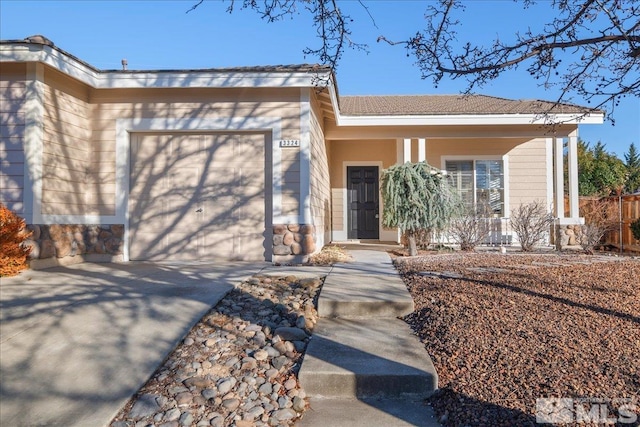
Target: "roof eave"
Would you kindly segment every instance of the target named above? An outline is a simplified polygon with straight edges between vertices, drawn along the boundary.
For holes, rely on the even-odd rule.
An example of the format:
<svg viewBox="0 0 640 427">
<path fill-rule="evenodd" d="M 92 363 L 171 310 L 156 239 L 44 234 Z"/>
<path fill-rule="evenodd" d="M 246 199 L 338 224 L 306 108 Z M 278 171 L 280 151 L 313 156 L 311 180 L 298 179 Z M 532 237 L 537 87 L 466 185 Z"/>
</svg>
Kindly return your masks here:
<svg viewBox="0 0 640 427">
<path fill-rule="evenodd" d="M 540 114 L 469 114 L 461 115 L 457 114 L 445 115 L 397 115 L 387 116 L 383 115 L 377 116 L 370 115 L 366 116 L 350 116 L 337 114 L 335 123 L 339 126 L 408 126 L 461 125 L 542 125 L 565 124 L 602 124 L 604 120 L 604 112 L 586 112 L 584 113 Z"/>
<path fill-rule="evenodd" d="M 317 71 L 310 70 L 292 71 L 192 70 L 159 71 L 105 71 L 99 70 L 58 48 L 41 44 L 21 42 L 0 44 L 0 62 L 37 62 L 45 64 L 72 77 L 96 89 L 127 88 L 222 88 L 245 87 L 314 87 L 319 76 L 330 75 L 330 71 L 321 69 Z"/>
</svg>

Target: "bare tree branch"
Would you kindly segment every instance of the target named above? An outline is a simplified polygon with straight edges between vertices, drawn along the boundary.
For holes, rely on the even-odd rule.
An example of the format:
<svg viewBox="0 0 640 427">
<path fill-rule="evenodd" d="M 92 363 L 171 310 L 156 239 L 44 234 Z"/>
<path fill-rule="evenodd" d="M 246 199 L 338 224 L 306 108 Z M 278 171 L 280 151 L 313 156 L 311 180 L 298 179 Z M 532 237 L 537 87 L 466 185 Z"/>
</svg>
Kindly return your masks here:
<svg viewBox="0 0 640 427">
<path fill-rule="evenodd" d="M 549 4 L 554 13 L 552 19 L 543 26 L 543 30 L 536 32 L 529 29 L 522 34 L 515 34 L 513 42 L 507 43 L 498 38 L 488 45 L 476 45 L 471 42 L 459 43 L 454 28 L 461 23 L 453 18 L 454 13 L 465 9 L 462 0 L 439 0 L 438 4 L 428 9 L 426 28 L 408 40 L 397 42 L 382 37 L 378 39 L 393 45 L 404 45 L 415 58 L 424 78 L 432 78 L 436 86 L 446 75 L 452 79 L 463 78 L 467 80 L 466 94 L 496 79 L 505 72 L 523 65 L 534 79 L 542 80 L 544 88 L 558 87 L 561 91 L 556 103 L 570 103 L 576 95 L 591 104 L 593 100 L 596 108 L 606 108 L 612 113 L 622 96 L 640 96 L 640 6 L 631 0 L 555 0 Z M 535 1 L 525 0 L 521 3 L 526 7 L 533 5 Z M 567 58 L 569 63 L 562 65 L 562 60 Z"/>
<path fill-rule="evenodd" d="M 502 35 L 486 45 L 476 44 L 473 40 L 459 41 L 456 29 L 463 24 L 462 19 L 465 9 L 465 0 L 438 0 L 429 3 L 425 17 L 425 28 L 416 32 L 414 36 L 402 41 L 391 41 L 383 35 L 377 39 L 393 45 L 405 46 L 408 54 L 414 57 L 423 77 L 432 79 L 436 87 L 443 78 L 464 79 L 468 83 L 463 93 L 470 93 L 509 71 L 522 67 L 546 89 L 557 88 L 560 94 L 555 104 L 571 103 L 575 97 L 592 105 L 594 109 L 606 109 L 611 114 L 622 98 L 627 96 L 640 97 L 640 4 L 635 0 L 552 0 L 544 4 L 549 10 L 549 19 L 535 31 L 528 27 L 508 38 Z M 237 8 L 254 10 L 262 19 L 272 22 L 288 17 L 293 18 L 303 12 L 310 13 L 320 46 L 304 48 L 303 52 L 335 70 L 346 48 L 368 51 L 368 45 L 354 41 L 351 29 L 352 18 L 343 12 L 344 4 L 334 0 L 230 0 L 226 11 L 231 13 Z M 536 0 L 514 0 L 525 9 L 536 5 Z M 356 2 L 364 9 L 375 25 L 375 20 L 363 0 Z M 195 0 L 190 12 L 203 4 L 205 0 Z"/>
</svg>

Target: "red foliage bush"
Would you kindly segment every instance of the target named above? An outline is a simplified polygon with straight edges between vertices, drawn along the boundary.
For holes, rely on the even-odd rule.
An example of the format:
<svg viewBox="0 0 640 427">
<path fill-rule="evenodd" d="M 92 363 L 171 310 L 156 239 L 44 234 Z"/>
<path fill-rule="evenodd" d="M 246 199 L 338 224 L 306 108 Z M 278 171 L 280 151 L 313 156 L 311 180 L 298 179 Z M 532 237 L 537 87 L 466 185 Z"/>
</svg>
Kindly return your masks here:
<svg viewBox="0 0 640 427">
<path fill-rule="evenodd" d="M 11 276 L 17 275 L 20 271 L 27 268 L 27 258 L 30 252 L 30 248 L 24 248 L 22 244 L 31 234 L 26 228 L 25 221 L 10 210 L 0 203 L 0 277 Z"/>
</svg>

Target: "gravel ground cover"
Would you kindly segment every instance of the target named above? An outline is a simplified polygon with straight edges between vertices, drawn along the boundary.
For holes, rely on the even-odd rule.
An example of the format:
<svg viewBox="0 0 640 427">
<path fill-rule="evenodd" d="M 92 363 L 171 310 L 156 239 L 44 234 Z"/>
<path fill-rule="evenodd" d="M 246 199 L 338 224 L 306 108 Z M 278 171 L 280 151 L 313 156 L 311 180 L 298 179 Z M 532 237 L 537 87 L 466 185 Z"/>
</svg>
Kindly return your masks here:
<svg viewBox="0 0 640 427">
<path fill-rule="evenodd" d="M 636 259 L 574 255 L 545 255 L 456 253 L 396 259 L 396 264 L 416 303 L 416 310 L 405 319 L 424 342 L 439 374 L 440 390 L 428 400 L 445 426 L 536 426 L 536 398 L 574 398 L 567 416 L 576 422 L 561 425 L 603 425 L 604 418 L 609 418 L 607 425 L 639 425 L 637 415 L 640 411 L 640 262 Z M 620 400 L 613 401 L 601 412 L 590 412 L 595 398 L 610 399 L 629 399 L 632 403 L 620 412 Z M 582 419 L 579 412 L 580 398 L 586 399 Z M 590 417 L 593 422 L 577 422 Z"/>
<path fill-rule="evenodd" d="M 231 426 L 242 427 L 289 426 L 302 416 L 308 405 L 305 393 L 298 384 L 297 373 L 310 335 L 317 321 L 316 302 L 323 281 L 319 278 L 299 278 L 292 276 L 275 278 L 256 276 L 240 284 L 199 321 L 158 370 L 112 421 L 111 427 L 132 427 Z"/>
</svg>

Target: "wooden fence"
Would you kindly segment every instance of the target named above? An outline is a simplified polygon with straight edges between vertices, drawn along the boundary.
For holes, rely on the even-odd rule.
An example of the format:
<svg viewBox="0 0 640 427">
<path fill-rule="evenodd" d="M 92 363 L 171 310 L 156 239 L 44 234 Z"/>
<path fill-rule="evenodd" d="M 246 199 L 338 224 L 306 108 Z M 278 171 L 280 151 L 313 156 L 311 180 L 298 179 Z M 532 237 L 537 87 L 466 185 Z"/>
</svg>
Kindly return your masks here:
<svg viewBox="0 0 640 427">
<path fill-rule="evenodd" d="M 631 223 L 640 217 L 640 194 L 634 194 L 632 195 L 612 196 L 603 198 L 581 197 L 579 203 L 581 212 L 587 205 L 596 201 L 604 201 L 609 205 L 608 208 L 617 213 L 617 226 L 611 231 L 607 233 L 603 239 L 603 244 L 613 246 L 621 250 L 628 251 L 640 251 L 640 242 L 633 237 L 630 226 Z M 569 211 L 569 200 L 565 196 L 565 212 Z"/>
</svg>

